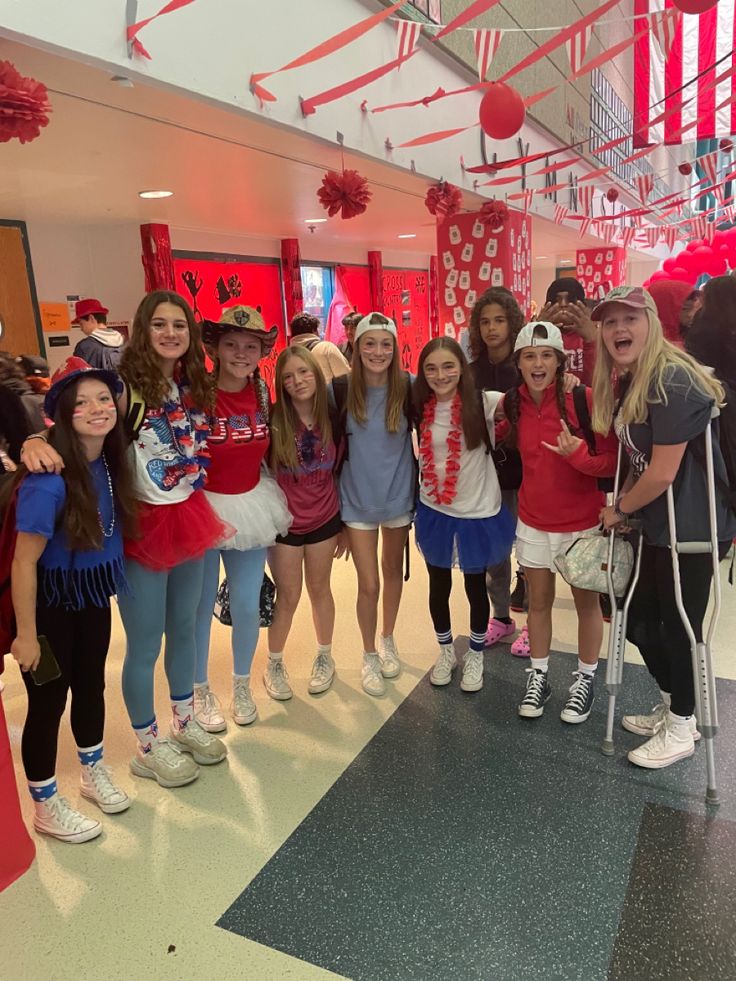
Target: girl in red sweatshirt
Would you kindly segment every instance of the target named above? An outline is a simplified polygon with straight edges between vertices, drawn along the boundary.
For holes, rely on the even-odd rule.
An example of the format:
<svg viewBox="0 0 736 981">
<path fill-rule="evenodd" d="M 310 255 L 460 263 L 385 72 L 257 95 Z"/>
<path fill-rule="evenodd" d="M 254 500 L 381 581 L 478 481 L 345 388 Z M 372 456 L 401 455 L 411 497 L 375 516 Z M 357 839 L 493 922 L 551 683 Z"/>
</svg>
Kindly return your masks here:
<svg viewBox="0 0 736 981">
<path fill-rule="evenodd" d="M 519 715 L 526 718 L 540 717 L 552 692 L 547 677 L 552 630 L 552 610 L 555 594 L 555 557 L 566 550 L 582 532 L 597 529 L 604 498 L 595 478 L 613 474 L 616 463 L 616 436 L 596 437 L 597 454 L 591 454 L 585 440 L 575 435 L 579 427 L 573 396 L 563 391 L 565 353 L 561 331 L 550 322 L 529 323 L 519 332 L 514 350 L 523 383 L 507 392 L 503 402 L 504 419 L 496 434 L 521 451 L 523 476 L 519 494 L 519 517 L 517 529 L 517 561 L 526 571 L 530 597 L 528 619 L 531 659 L 525 695 L 519 707 Z M 578 619 L 578 668 L 560 719 L 569 723 L 582 723 L 589 717 L 594 698 L 593 686 L 603 629 L 598 593 L 572 588 Z"/>
</svg>

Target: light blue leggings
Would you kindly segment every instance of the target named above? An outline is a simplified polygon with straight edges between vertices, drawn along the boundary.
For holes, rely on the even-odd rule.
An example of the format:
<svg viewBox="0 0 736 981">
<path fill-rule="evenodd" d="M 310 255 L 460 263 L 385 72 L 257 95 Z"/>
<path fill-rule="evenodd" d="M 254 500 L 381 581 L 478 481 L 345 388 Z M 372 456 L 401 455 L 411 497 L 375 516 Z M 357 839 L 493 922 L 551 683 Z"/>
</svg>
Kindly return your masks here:
<svg viewBox="0 0 736 981">
<path fill-rule="evenodd" d="M 208 660 L 213 609 L 220 578 L 220 556 L 222 556 L 229 587 L 232 624 L 232 642 L 234 673 L 238 675 L 249 675 L 258 640 L 260 612 L 260 591 L 265 566 L 266 552 L 266 548 L 243 551 L 231 549 L 221 550 L 210 550 L 205 554 L 203 584 L 197 612 L 196 627 L 196 664 L 195 683 L 206 684 L 208 677 Z"/>
<path fill-rule="evenodd" d="M 160 652 L 162 637 L 166 637 L 164 663 L 171 697 L 180 697 L 192 691 L 196 656 L 195 641 L 195 626 L 197 606 L 202 591 L 203 559 L 185 562 L 168 571 L 153 571 L 128 558 L 126 562 L 126 575 L 130 588 L 130 595 L 119 595 L 118 601 L 127 641 L 122 677 L 123 695 L 132 726 L 139 728 L 155 717 L 154 700 L 154 671 Z"/>
</svg>

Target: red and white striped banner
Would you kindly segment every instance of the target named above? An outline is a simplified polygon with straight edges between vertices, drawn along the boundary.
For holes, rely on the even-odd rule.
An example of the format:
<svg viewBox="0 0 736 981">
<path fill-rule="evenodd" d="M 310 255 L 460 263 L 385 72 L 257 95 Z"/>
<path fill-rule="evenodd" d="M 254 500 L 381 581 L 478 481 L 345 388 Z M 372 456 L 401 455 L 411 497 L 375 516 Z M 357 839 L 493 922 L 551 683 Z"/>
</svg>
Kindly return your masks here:
<svg viewBox="0 0 736 981">
<path fill-rule="evenodd" d="M 709 223 L 707 218 L 703 216 L 692 219 L 690 225 L 692 234 L 697 238 L 704 239 L 708 232 Z"/>
<path fill-rule="evenodd" d="M 578 212 L 585 215 L 590 215 L 594 194 L 594 187 L 588 183 L 577 188 L 578 202 Z"/>
<path fill-rule="evenodd" d="M 613 241 L 616 229 L 612 222 L 606 222 L 603 226 L 602 231 L 605 242 L 609 244 Z M 600 225 L 599 230 L 600 232 Z"/>
<path fill-rule="evenodd" d="M 589 230 L 592 223 L 592 218 L 588 217 L 584 217 L 581 223 L 580 232 L 581 237 L 587 234 Z"/>
<path fill-rule="evenodd" d="M 681 13 L 677 8 L 672 8 L 662 13 L 658 13 L 651 16 L 650 23 L 651 30 L 659 46 L 661 52 L 665 60 L 669 55 L 675 39 L 676 31 L 680 19 Z"/>
<path fill-rule="evenodd" d="M 528 189 L 523 192 L 523 210 L 525 215 L 527 215 L 533 198 L 534 193 L 534 189 Z"/>
<path fill-rule="evenodd" d="M 736 94 L 736 77 L 730 71 L 736 64 L 733 53 L 736 28 L 736 0 L 721 0 L 700 15 L 682 15 L 674 24 L 661 27 L 656 17 L 672 9 L 672 0 L 634 0 L 635 32 L 648 23 L 652 28 L 636 39 L 634 50 L 634 148 L 640 148 L 655 142 L 677 144 L 696 139 L 708 139 L 729 136 L 736 131 L 736 102 L 730 101 Z M 663 53 L 669 35 L 669 53 Z M 653 122 L 659 115 L 660 123 Z"/>
<path fill-rule="evenodd" d="M 593 27 L 592 23 L 576 33 L 567 41 L 565 45 L 573 74 L 577 73 L 584 62 L 585 56 L 592 32 Z"/>
<path fill-rule="evenodd" d="M 622 237 L 621 241 L 624 248 L 629 248 L 636 233 L 636 228 L 632 225 L 623 228 L 621 233 Z"/>
<path fill-rule="evenodd" d="M 635 176 L 635 181 L 641 203 L 646 204 L 647 200 L 653 189 L 654 185 L 654 175 L 650 173 Z"/>
<path fill-rule="evenodd" d="M 504 32 L 500 30 L 479 29 L 473 31 L 474 37 L 474 43 L 477 60 L 479 80 L 483 82 L 486 80 L 488 72 L 499 46 Z"/>
<path fill-rule="evenodd" d="M 671 226 L 668 226 L 661 229 L 661 235 L 669 251 L 672 252 L 674 248 L 677 238 L 677 229 Z"/>
<path fill-rule="evenodd" d="M 569 212 L 567 208 L 560 205 L 556 205 L 554 211 L 554 222 L 557 224 L 562 224 L 567 217 Z"/>
<path fill-rule="evenodd" d="M 733 224 L 734 220 L 734 205 L 729 205 L 724 210 L 724 219 Z"/>
<path fill-rule="evenodd" d="M 414 52 L 420 36 L 422 26 L 420 22 L 405 20 L 401 20 L 397 22 L 398 42 L 397 56 L 401 61 L 407 58 Z"/>
<path fill-rule="evenodd" d="M 647 245 L 651 249 L 655 248 L 659 239 L 659 228 L 654 226 L 646 229 L 645 232 Z"/>
<path fill-rule="evenodd" d="M 711 185 L 715 185 L 717 180 L 717 152 L 714 151 L 696 159 L 708 181 Z"/>
</svg>

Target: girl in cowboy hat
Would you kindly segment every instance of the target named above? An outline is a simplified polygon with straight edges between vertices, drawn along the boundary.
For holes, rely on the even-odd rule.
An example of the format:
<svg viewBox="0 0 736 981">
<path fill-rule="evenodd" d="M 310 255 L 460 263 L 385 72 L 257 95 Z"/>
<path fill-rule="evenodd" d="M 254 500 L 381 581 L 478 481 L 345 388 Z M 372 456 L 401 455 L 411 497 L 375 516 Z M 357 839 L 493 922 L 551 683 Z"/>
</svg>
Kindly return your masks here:
<svg viewBox="0 0 736 981">
<path fill-rule="evenodd" d="M 116 379 L 112 372 L 94 369 L 78 358 L 70 357 L 54 376 L 45 400 L 45 414 L 56 422 L 50 438 L 64 464 L 63 474 L 47 473 L 31 474 L 21 465 L 15 479 L 16 490 L 9 507 L 14 507 L 17 532 L 11 579 L 17 634 L 10 650 L 21 668 L 28 695 L 28 711 L 22 736 L 22 758 L 35 808 L 34 825 L 37 831 L 73 844 L 97 837 L 103 829 L 99 821 L 85 817 L 58 793 L 55 772 L 58 733 L 69 690 L 72 696 L 71 722 L 81 765 L 81 793 L 108 814 L 126 810 L 130 803 L 126 793 L 117 787 L 103 762 L 104 674 L 111 629 L 110 595 L 126 591 L 122 533 L 133 534 L 136 513 L 131 474 L 125 455 L 126 443 L 115 403 Z M 41 660 L 40 640 L 44 640 L 46 681 L 35 674 Z"/>
<path fill-rule="evenodd" d="M 250 688 L 251 664 L 258 640 L 260 593 L 267 549 L 279 534 L 287 533 L 291 520 L 284 496 L 264 465 L 270 443 L 269 424 L 269 392 L 258 370 L 259 361 L 270 354 L 277 337 L 276 325 L 267 330 L 260 309 L 237 305 L 224 311 L 219 322 L 203 321 L 203 337 L 214 358 L 216 390 L 209 445 L 211 458 L 205 494 L 218 516 L 235 530 L 233 535 L 206 554 L 202 590 L 198 606 L 196 628 L 197 654 L 194 694 L 195 717 L 208 732 L 220 732 L 227 726 L 218 698 L 208 687 L 208 662 L 212 616 L 218 586 L 221 557 L 227 576 L 231 602 L 233 666 L 232 716 L 237 725 L 247 725 L 256 720 L 257 710 Z M 265 676 L 266 689 L 273 698 L 290 697 L 291 691 L 284 673 L 271 664 Z"/>
</svg>

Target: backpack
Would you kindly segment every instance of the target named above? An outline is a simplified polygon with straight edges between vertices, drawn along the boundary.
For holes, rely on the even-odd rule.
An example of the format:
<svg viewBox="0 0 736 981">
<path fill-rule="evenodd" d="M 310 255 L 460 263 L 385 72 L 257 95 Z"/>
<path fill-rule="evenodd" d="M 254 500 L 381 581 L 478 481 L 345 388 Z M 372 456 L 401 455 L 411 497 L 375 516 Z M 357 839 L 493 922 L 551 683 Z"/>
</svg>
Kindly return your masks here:
<svg viewBox="0 0 736 981">
<path fill-rule="evenodd" d="M 0 522 L 0 674 L 3 669 L 3 656 L 9 652 L 12 643 L 16 636 L 16 620 L 12 601 L 11 582 L 11 572 L 14 556 L 17 536 L 16 523 L 16 503 L 19 483 L 13 490 L 2 515 Z"/>
<path fill-rule="evenodd" d="M 320 343 L 320 338 L 314 338 L 309 341 L 304 343 L 305 344 L 301 345 L 311 352 L 316 346 L 316 345 Z"/>
<path fill-rule="evenodd" d="M 590 413 L 587 400 L 587 389 L 585 385 L 579 384 L 572 391 L 573 403 L 578 421 L 580 437 L 584 439 L 591 456 L 597 455 L 595 436 L 593 432 Z M 598 488 L 605 493 L 612 493 L 615 485 L 615 477 L 602 477 L 597 479 Z"/>
<path fill-rule="evenodd" d="M 126 435 L 130 442 L 135 442 L 142 426 L 146 412 L 146 404 L 141 393 L 135 389 L 126 381 L 123 381 L 124 389 L 127 399 L 127 409 L 123 424 Z"/>
</svg>

